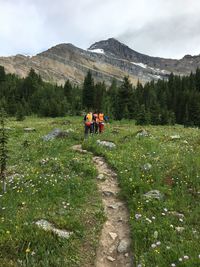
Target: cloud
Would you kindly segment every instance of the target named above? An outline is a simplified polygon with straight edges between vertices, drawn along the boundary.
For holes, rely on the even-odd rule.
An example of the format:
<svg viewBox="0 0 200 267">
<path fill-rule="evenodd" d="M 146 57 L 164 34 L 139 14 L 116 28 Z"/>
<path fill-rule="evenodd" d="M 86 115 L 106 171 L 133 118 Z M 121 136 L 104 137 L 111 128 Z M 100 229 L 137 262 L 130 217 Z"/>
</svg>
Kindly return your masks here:
<svg viewBox="0 0 200 267">
<path fill-rule="evenodd" d="M 136 50 L 150 55 L 170 57 L 180 57 L 186 54 L 200 54 L 200 31 L 198 28 L 199 22 L 200 4 L 199 0 L 138 0 L 42 0 L 0 0 L 0 55 L 7 55 L 19 53 L 23 53 L 34 54 L 39 52 L 59 43 L 68 42 L 85 49 L 94 42 L 111 37 L 119 38 L 123 42 L 127 44 Z"/>
</svg>

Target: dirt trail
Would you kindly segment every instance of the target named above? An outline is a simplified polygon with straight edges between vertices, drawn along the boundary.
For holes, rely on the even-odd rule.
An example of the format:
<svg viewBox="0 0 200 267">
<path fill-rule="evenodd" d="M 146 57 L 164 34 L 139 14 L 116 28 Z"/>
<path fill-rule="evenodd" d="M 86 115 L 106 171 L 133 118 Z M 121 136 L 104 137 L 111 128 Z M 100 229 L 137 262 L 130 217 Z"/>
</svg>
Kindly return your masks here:
<svg viewBox="0 0 200 267">
<path fill-rule="evenodd" d="M 133 259 L 132 254 L 130 250 L 130 245 L 131 241 L 130 237 L 129 214 L 124 202 L 119 199 L 117 195 L 120 190 L 118 186 L 117 177 L 116 173 L 111 170 L 103 158 L 94 156 L 93 159 L 99 174 L 97 180 L 98 188 L 101 194 L 107 220 L 104 224 L 99 242 L 99 246 L 97 250 L 95 263 L 94 266 L 97 267 L 129 267 L 133 266 Z M 89 153 L 85 150 L 82 150 L 81 145 L 77 145 L 73 147 L 73 149 L 82 153 Z"/>
</svg>

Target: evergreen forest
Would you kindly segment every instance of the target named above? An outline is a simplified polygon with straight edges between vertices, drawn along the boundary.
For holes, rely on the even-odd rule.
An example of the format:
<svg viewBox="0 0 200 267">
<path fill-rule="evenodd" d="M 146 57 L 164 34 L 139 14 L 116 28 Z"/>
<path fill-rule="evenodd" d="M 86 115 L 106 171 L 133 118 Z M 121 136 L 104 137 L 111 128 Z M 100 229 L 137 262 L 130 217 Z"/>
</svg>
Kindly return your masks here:
<svg viewBox="0 0 200 267">
<path fill-rule="evenodd" d="M 82 85 L 74 85 L 68 79 L 63 86 L 45 82 L 32 68 L 26 78 L 20 78 L 14 74 L 6 74 L 3 66 L 0 66 L 0 107 L 4 109 L 9 116 L 14 116 L 19 120 L 23 120 L 24 116 L 35 115 L 42 117 L 55 117 L 69 115 L 80 115 L 90 110 L 97 112 L 102 111 L 112 119 L 119 120 L 126 119 L 135 120 L 137 124 L 142 125 L 152 124 L 153 125 L 182 124 L 186 126 L 200 126 L 200 69 L 196 69 L 196 73 L 192 73 L 188 76 L 178 76 L 171 73 L 167 80 L 152 81 L 143 85 L 138 81 L 137 85 L 133 86 L 128 77 L 125 77 L 120 85 L 115 79 L 109 87 L 103 82 L 95 83 L 90 70 L 87 74 Z"/>
</svg>

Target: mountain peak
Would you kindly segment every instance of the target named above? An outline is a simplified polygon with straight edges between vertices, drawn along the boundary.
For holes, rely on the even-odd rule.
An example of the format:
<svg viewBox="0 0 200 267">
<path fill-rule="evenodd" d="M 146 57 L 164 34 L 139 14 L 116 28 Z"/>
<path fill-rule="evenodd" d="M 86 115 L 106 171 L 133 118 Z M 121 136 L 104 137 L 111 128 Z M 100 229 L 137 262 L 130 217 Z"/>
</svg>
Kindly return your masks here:
<svg viewBox="0 0 200 267">
<path fill-rule="evenodd" d="M 103 40 L 96 42 L 89 47 L 88 50 L 98 49 L 102 49 L 110 47 L 116 47 L 114 48 L 122 46 L 128 47 L 126 45 L 122 43 L 118 40 L 112 37 L 113 38 L 109 38 L 105 40 Z"/>
</svg>

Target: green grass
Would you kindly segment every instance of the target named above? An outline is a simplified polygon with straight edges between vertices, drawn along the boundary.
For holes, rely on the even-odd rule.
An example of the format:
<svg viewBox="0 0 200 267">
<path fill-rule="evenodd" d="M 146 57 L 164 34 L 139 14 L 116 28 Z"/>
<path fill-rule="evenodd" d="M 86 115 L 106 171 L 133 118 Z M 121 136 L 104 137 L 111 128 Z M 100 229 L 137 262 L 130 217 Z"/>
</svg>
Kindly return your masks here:
<svg viewBox="0 0 200 267">
<path fill-rule="evenodd" d="M 118 174 L 121 189 L 121 197 L 126 200 L 130 213 L 130 220 L 132 239 L 133 254 L 135 255 L 135 266 L 156 267 L 178 266 L 183 267 L 189 267 L 200 266 L 200 209 L 199 205 L 200 195 L 200 140 L 199 129 L 185 128 L 181 126 L 169 126 L 145 127 L 150 133 L 151 137 L 136 137 L 137 131 L 142 128 L 134 125 L 134 123 L 124 121 L 120 123 L 115 122 L 107 126 L 104 134 L 90 139 L 84 143 L 84 147 L 99 155 L 103 155 L 111 166 L 115 169 Z M 144 194 L 153 189 L 159 190 L 163 195 L 163 200 L 146 200 Z M 117 145 L 117 148 L 112 150 L 97 146 L 96 139 L 112 141 Z M 151 163 L 152 167 L 150 171 L 143 171 L 142 166 L 147 163 Z M 180 135 L 181 139 L 173 140 L 169 137 L 172 135 Z M 184 215 L 184 218 L 173 215 L 173 211 Z"/>
<path fill-rule="evenodd" d="M 200 210 L 199 206 L 200 194 L 200 139 L 199 130 L 180 126 L 173 126 L 145 127 L 152 136 L 140 138 L 136 137 L 137 131 L 142 128 L 131 122 L 125 121 L 106 124 L 105 131 L 102 135 L 94 135 L 83 142 L 83 131 L 82 118 L 78 117 L 48 119 L 28 118 L 22 122 L 10 119 L 8 126 L 12 128 L 9 132 L 9 142 L 10 158 L 8 164 L 8 192 L 0 198 L 0 267 L 20 266 L 41 267 L 89 266 L 94 261 L 98 238 L 104 219 L 103 211 L 95 180 L 97 173 L 92 161 L 91 155 L 83 155 L 71 150 L 71 146 L 82 142 L 84 147 L 98 155 L 103 155 L 110 165 L 117 172 L 121 189 L 120 196 L 126 200 L 130 213 L 130 221 L 132 240 L 132 246 L 136 267 L 166 267 L 170 266 L 191 267 L 200 266 L 200 222 Z M 65 229 L 74 232 L 68 240 L 60 238 L 49 232 L 45 232 L 37 227 L 34 223 L 39 219 L 47 219 L 60 229 Z M 76 130 L 67 137 L 46 142 L 41 139 L 43 135 L 48 134 L 53 128 L 70 129 Z M 163 200 L 146 200 L 143 195 L 153 189 L 159 190 L 163 195 Z M 118 146 L 111 150 L 97 145 L 96 139 L 112 141 Z M 36 127 L 36 132 L 24 133 L 23 127 Z M 149 171 L 143 171 L 142 166 L 147 163 L 151 163 L 152 167 Z M 181 139 L 171 140 L 170 135 L 180 135 Z M 183 214 L 184 218 L 175 216 L 172 212 Z"/>
<path fill-rule="evenodd" d="M 24 121 L 20 122 L 10 119 L 8 124 L 12 128 L 9 132 L 9 153 L 7 187 L 7 193 L 0 197 L 0 267 L 20 266 L 35 267 L 87 266 L 93 262 L 99 234 L 104 218 L 100 197 L 97 191 L 95 178 L 97 174 L 90 155 L 82 155 L 72 150 L 71 146 L 81 142 L 83 135 L 82 131 L 81 118 L 62 118 L 48 119 L 28 118 Z M 73 234 L 68 240 L 61 238 L 50 232 L 46 232 L 38 228 L 34 223 L 40 219 L 45 219 L 51 222 L 59 229 L 65 229 L 73 232 Z M 76 131 L 65 138 L 61 138 L 46 142 L 41 137 L 47 134 L 54 128 L 59 128 L 65 130 L 70 128 Z M 29 133 L 25 133 L 23 127 L 34 127 L 37 131 Z"/>
</svg>

